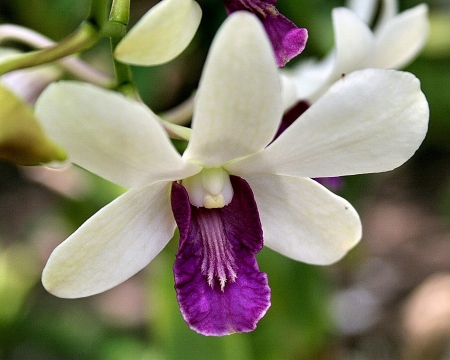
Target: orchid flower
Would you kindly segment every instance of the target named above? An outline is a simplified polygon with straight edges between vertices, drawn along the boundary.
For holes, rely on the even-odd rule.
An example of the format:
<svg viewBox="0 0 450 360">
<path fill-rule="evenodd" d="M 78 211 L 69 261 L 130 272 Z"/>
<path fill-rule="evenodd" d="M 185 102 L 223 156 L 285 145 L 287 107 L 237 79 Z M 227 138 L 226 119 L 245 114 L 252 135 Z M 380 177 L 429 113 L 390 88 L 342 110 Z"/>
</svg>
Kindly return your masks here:
<svg viewBox="0 0 450 360">
<path fill-rule="evenodd" d="M 354 0 L 350 3 L 351 9 L 341 7 L 333 9 L 332 14 L 335 42 L 335 48 L 323 61 L 305 60 L 295 67 L 282 73 L 285 91 L 284 96 L 285 108 L 289 108 L 299 100 L 311 102 L 315 101 L 338 79 L 353 71 L 366 68 L 391 68 L 398 69 L 403 67 L 416 57 L 425 44 L 428 37 L 429 25 L 427 17 L 428 9 L 426 3 L 397 14 L 397 0 L 383 0 L 383 9 L 373 31 L 367 24 L 374 16 L 378 0 Z"/>
<path fill-rule="evenodd" d="M 172 237 L 177 223 L 180 234 L 180 243 L 174 266 L 175 289 L 183 318 L 192 329 L 207 336 L 252 331 L 271 304 L 267 275 L 259 270 L 255 255 L 265 245 L 290 258 L 312 264 L 326 265 L 336 262 L 358 243 L 361 237 L 361 223 L 356 211 L 348 202 L 309 178 L 386 171 L 401 165 L 414 153 L 424 138 L 428 122 L 428 106 L 417 79 L 411 74 L 392 70 L 372 69 L 356 72 L 341 80 L 273 142 L 283 112 L 278 71 L 269 40 L 260 22 L 249 12 L 237 12 L 229 16 L 217 33 L 210 50 L 198 89 L 189 144 L 182 156 L 176 151 L 160 124 L 158 117 L 143 104 L 116 93 L 87 84 L 72 82 L 59 82 L 48 87 L 37 102 L 36 113 L 48 133 L 67 150 L 72 162 L 111 181 L 131 189 L 100 210 L 54 250 L 43 271 L 42 280 L 46 289 L 54 295 L 69 298 L 89 296 L 112 288 L 143 269 L 165 246 Z"/>
<path fill-rule="evenodd" d="M 119 60 L 129 64 L 150 66 L 166 63 L 180 54 L 190 43 L 199 25 L 202 13 L 199 5 L 194 0 L 162 0 L 145 14 L 118 45 L 115 51 L 115 57 Z M 271 41 L 278 65 L 283 66 L 290 60 L 302 52 L 305 47 L 307 39 L 307 29 L 298 28 L 295 24 L 279 13 L 275 5 L 276 0 L 222 0 L 228 13 L 243 10 L 253 13 L 260 19 Z"/>
</svg>

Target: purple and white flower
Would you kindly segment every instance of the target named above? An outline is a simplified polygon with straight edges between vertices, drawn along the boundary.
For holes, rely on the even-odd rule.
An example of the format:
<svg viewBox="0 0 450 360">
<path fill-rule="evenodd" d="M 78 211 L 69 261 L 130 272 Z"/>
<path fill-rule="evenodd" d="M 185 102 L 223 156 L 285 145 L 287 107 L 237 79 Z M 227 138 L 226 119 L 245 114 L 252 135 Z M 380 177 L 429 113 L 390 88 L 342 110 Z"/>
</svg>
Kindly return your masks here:
<svg viewBox="0 0 450 360">
<path fill-rule="evenodd" d="M 175 287 L 182 315 L 192 329 L 204 335 L 222 335 L 253 330 L 270 305 L 270 290 L 266 274 L 260 272 L 254 255 L 265 245 L 294 260 L 323 265 L 337 262 L 361 239 L 361 224 L 358 214 L 350 204 L 310 178 L 387 171 L 400 165 L 413 155 L 425 136 L 428 122 L 428 106 L 417 79 L 411 74 L 392 70 L 374 69 L 355 72 L 337 83 L 272 143 L 283 113 L 278 71 L 270 42 L 259 20 L 247 12 L 236 12 L 228 17 L 213 42 L 200 82 L 188 147 L 181 157 L 176 151 L 160 123 L 159 118 L 144 105 L 113 92 L 76 82 L 61 82 L 50 86 L 37 101 L 36 112 L 49 135 L 67 149 L 72 162 L 111 181 L 131 189 L 95 214 L 51 254 L 42 276 L 44 287 L 57 296 L 71 298 L 88 296 L 110 289 L 140 271 L 159 253 L 173 236 L 177 224 L 180 232 L 180 243 L 174 266 Z"/>
</svg>

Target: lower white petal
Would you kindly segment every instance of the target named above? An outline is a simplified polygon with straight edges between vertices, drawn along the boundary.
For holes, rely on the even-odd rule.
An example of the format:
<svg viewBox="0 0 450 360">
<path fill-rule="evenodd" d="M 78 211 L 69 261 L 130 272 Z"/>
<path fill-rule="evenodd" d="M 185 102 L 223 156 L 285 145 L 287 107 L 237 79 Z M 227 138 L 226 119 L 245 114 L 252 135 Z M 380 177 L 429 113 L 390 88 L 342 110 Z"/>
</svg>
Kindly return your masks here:
<svg viewBox="0 0 450 360">
<path fill-rule="evenodd" d="M 128 279 L 147 265 L 164 247 L 173 235 L 175 224 L 171 209 L 169 195 L 171 183 L 163 182 L 141 189 L 132 189 L 102 209 L 89 219 L 73 234 L 53 251 L 43 271 L 42 280 L 44 287 L 51 293 L 62 298 L 74 298 L 83 297 L 99 293 L 109 289 Z"/>
<path fill-rule="evenodd" d="M 313 180 L 306 178 L 300 178 L 272 175 L 255 174 L 244 177 L 250 185 L 256 200 L 262 225 L 265 245 L 286 256 L 296 260 L 312 264 L 325 265 L 333 263 L 340 259 L 359 242 L 362 233 L 360 219 L 355 209 L 344 199 L 331 192 Z"/>
<path fill-rule="evenodd" d="M 149 66 L 163 64 L 173 59 L 177 56 L 188 46 L 195 34 L 200 22 L 202 12 L 200 7 L 195 1 L 189 0 L 163 0 L 148 11 L 123 39 L 116 48 L 114 54 L 117 59 L 123 62 L 132 64 Z"/>
</svg>

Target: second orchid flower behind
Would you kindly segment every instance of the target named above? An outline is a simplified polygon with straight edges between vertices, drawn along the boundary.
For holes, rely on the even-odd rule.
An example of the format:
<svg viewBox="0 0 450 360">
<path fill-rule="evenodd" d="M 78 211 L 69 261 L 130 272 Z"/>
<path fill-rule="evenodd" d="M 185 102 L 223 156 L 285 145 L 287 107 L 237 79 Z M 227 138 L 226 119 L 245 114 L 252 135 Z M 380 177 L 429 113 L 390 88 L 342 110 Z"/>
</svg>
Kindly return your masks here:
<svg viewBox="0 0 450 360">
<path fill-rule="evenodd" d="M 428 9 L 427 4 L 421 4 L 397 14 L 397 0 L 349 0 L 350 9 L 343 7 L 333 8 L 332 15 L 335 43 L 335 48 L 321 61 L 310 59 L 304 60 L 292 68 L 282 72 L 285 89 L 284 97 L 285 107 L 288 108 L 300 100 L 310 103 L 315 101 L 335 82 L 343 76 L 357 70 L 368 68 L 385 68 L 400 69 L 412 61 L 421 52 L 427 41 L 429 32 Z M 382 6 L 379 17 L 373 30 L 366 24 L 372 22 L 380 2 Z"/>
<path fill-rule="evenodd" d="M 295 260 L 322 265 L 334 263 L 343 257 L 361 239 L 361 224 L 357 212 L 349 203 L 309 178 L 387 171 L 400 165 L 413 155 L 425 136 L 428 122 L 428 106 L 417 79 L 413 75 L 392 70 L 372 69 L 355 72 L 337 83 L 272 143 L 283 113 L 278 72 L 271 45 L 262 24 L 249 12 L 236 12 L 229 16 L 217 33 L 204 68 L 197 95 L 189 144 L 182 157 L 178 154 L 160 124 L 159 118 L 144 105 L 113 92 L 76 82 L 61 82 L 50 86 L 37 101 L 36 113 L 49 135 L 67 150 L 72 162 L 109 180 L 131 189 L 89 219 L 51 254 L 42 276 L 43 285 L 54 295 L 69 298 L 89 296 L 110 289 L 140 271 L 157 255 L 173 236 L 177 224 L 180 232 L 180 243 L 174 266 L 175 288 L 182 315 L 190 327 L 201 334 L 217 336 L 253 330 L 270 305 L 270 292 L 267 275 L 259 270 L 255 255 L 265 245 Z"/>
</svg>

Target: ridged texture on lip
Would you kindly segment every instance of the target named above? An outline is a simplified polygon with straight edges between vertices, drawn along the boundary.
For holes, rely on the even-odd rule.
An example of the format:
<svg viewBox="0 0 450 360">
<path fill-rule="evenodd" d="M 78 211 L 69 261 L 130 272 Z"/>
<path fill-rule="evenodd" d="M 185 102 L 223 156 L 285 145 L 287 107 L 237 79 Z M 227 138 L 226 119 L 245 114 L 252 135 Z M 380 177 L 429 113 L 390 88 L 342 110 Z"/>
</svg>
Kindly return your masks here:
<svg viewBox="0 0 450 360">
<path fill-rule="evenodd" d="M 201 334 L 219 336 L 239 332 L 253 331 L 257 323 L 266 312 L 270 305 L 270 290 L 266 274 L 259 271 L 255 256 L 263 246 L 262 230 L 255 201 L 249 185 L 243 180 L 237 177 L 231 177 L 234 193 L 233 200 L 229 205 L 219 209 L 196 208 L 190 204 L 186 190 L 180 184 L 174 183 L 172 189 L 172 209 L 180 231 L 180 243 L 174 267 L 175 287 L 181 312 L 185 320 L 191 328 Z"/>
</svg>

